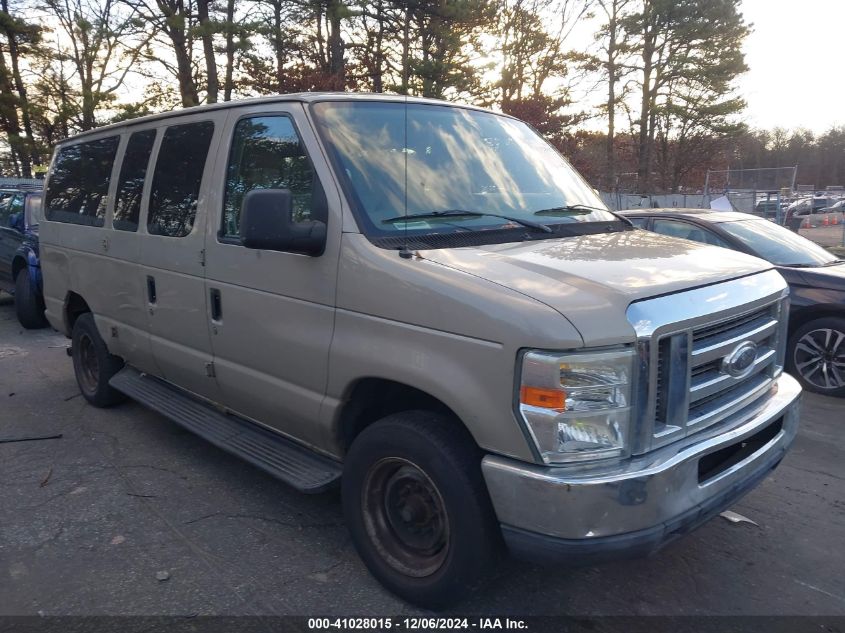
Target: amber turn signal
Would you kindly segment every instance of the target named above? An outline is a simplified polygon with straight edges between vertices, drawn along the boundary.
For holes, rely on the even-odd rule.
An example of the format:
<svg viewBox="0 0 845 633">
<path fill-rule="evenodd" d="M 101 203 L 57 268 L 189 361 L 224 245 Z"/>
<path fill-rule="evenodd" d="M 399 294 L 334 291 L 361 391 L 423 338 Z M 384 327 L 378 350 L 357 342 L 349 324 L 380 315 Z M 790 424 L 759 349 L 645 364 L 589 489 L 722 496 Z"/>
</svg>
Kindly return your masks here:
<svg viewBox="0 0 845 633">
<path fill-rule="evenodd" d="M 530 406 L 552 409 L 563 409 L 565 406 L 566 393 L 561 390 L 548 389 L 526 386 L 522 386 L 520 390 L 520 400 L 522 404 Z"/>
</svg>

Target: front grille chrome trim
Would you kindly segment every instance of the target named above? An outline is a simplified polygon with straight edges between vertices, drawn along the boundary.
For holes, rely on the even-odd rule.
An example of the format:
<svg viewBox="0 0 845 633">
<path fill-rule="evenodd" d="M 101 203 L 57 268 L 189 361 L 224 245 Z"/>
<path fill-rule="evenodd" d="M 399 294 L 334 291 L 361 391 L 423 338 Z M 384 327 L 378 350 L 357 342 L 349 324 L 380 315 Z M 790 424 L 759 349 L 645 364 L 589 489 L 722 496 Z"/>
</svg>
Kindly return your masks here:
<svg viewBox="0 0 845 633">
<path fill-rule="evenodd" d="M 775 270 L 688 291 L 633 303 L 629 307 L 627 315 L 638 336 L 639 380 L 634 405 L 637 416 L 632 447 L 632 454 L 641 454 L 666 445 L 718 423 L 739 409 L 763 397 L 781 370 L 779 356 L 783 328 L 780 318 L 788 291 L 785 281 Z M 745 341 L 753 341 L 758 347 L 753 366 L 739 378 L 722 371 L 722 360 Z"/>
<path fill-rule="evenodd" d="M 757 324 L 752 328 L 745 330 L 741 330 L 735 335 L 715 341 L 708 345 L 694 346 L 691 356 L 693 368 L 697 367 L 714 360 L 721 358 L 738 344 L 746 340 L 750 340 L 759 343 L 774 334 L 780 324 L 776 319 L 769 317 L 760 318 L 761 323 Z"/>
<path fill-rule="evenodd" d="M 703 380 L 700 376 L 690 387 L 690 406 L 694 406 L 697 402 L 715 394 L 747 381 L 752 376 L 756 375 L 771 365 L 775 358 L 775 349 L 768 347 L 758 351 L 758 355 L 750 372 L 741 378 L 737 378 L 721 372 L 708 372 Z M 710 377 L 706 377 L 709 373 Z"/>
</svg>

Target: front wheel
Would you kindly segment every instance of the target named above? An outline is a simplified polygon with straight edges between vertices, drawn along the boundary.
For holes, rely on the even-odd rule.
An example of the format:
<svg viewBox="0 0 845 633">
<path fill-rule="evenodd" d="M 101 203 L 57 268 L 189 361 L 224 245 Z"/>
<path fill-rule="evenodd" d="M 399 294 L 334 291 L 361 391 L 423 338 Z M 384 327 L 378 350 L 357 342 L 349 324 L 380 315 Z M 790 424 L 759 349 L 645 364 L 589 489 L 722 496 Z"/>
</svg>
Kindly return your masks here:
<svg viewBox="0 0 845 633">
<path fill-rule="evenodd" d="M 75 376 L 81 392 L 87 401 L 96 407 L 110 407 L 123 401 L 127 398 L 109 385 L 109 381 L 124 365 L 122 359 L 109 353 L 107 348 L 98 331 L 92 314 L 88 312 L 81 315 L 75 321 L 72 332 L 72 356 Z"/>
<path fill-rule="evenodd" d="M 788 361 L 789 369 L 806 390 L 830 396 L 845 397 L 845 317 L 824 317 L 804 324 L 795 331 L 790 338 L 788 350 Z"/>
<path fill-rule="evenodd" d="M 427 608 L 442 608 L 454 603 L 482 584 L 498 557 L 500 533 L 480 469 L 482 454 L 460 423 L 437 414 L 423 411 L 409 411 L 388 416 L 368 427 L 355 439 L 345 462 L 342 484 L 343 510 L 357 550 L 372 574 L 388 589 L 408 602 Z"/>
</svg>

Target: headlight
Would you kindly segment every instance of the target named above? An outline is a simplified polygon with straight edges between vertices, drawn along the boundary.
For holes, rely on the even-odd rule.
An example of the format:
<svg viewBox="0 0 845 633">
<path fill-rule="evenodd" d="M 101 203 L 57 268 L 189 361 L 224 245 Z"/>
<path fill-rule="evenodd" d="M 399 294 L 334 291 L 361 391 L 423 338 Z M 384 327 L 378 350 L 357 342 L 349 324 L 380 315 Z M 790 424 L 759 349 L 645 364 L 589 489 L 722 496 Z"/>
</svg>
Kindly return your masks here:
<svg viewBox="0 0 845 633">
<path fill-rule="evenodd" d="M 627 451 L 630 422 L 633 365 L 635 353 L 632 348 L 610 351 L 567 354 L 533 351 L 524 354 L 522 362 L 519 397 L 519 411 L 545 463 L 562 463 L 623 456 Z"/>
</svg>

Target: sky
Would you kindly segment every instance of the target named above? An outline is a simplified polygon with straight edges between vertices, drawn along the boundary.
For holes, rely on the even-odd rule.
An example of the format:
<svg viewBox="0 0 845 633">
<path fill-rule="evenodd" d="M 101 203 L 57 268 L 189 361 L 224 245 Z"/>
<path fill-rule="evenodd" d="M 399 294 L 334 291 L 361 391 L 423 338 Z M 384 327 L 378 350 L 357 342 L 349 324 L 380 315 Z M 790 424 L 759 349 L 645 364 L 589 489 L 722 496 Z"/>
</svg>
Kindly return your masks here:
<svg viewBox="0 0 845 633">
<path fill-rule="evenodd" d="M 736 82 L 740 93 L 748 103 L 745 119 L 751 127 L 766 128 L 779 127 L 792 128 L 804 127 L 818 133 L 837 125 L 845 125 L 845 9 L 845 0 L 742 0 L 741 9 L 746 20 L 753 24 L 753 31 L 744 44 L 746 63 L 751 69 Z"/>
</svg>

